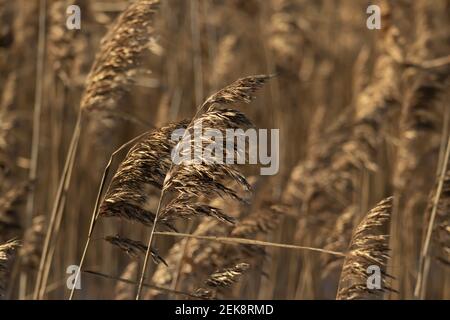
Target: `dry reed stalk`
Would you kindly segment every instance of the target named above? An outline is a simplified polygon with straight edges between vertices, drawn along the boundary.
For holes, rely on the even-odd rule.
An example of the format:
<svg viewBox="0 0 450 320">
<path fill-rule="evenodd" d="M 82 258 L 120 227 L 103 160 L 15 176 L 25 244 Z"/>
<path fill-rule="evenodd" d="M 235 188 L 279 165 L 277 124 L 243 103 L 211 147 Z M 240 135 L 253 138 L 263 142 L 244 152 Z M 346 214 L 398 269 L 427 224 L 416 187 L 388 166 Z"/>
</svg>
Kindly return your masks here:
<svg viewBox="0 0 450 320">
<path fill-rule="evenodd" d="M 174 245 L 169 252 L 166 258 L 168 262 L 169 268 L 158 267 L 153 276 L 153 282 L 163 287 L 167 286 L 171 283 L 176 283 L 173 288 L 185 291 L 193 291 L 201 280 L 207 275 L 211 274 L 215 270 L 225 268 L 244 259 L 248 262 L 260 257 L 264 257 L 265 253 L 263 247 L 250 245 L 244 240 L 244 244 L 236 246 L 231 246 L 225 241 L 221 241 L 217 239 L 228 239 L 235 240 L 237 236 L 252 239 L 261 234 L 267 234 L 277 227 L 280 213 L 273 210 L 264 210 L 260 209 L 251 214 L 247 217 L 236 223 L 236 226 L 225 225 L 210 219 L 203 221 L 197 228 L 193 234 L 192 238 L 182 240 Z M 144 297 L 147 299 L 161 298 L 160 293 L 151 291 Z M 247 206 L 237 208 L 236 216 L 248 210 Z M 204 242 L 201 240 L 213 239 L 218 241 Z M 176 262 L 181 257 L 178 269 Z M 183 257 L 183 250 L 186 246 L 186 251 Z M 219 202 L 225 202 L 224 199 L 218 201 Z M 189 239 L 189 246 L 186 245 Z"/>
<path fill-rule="evenodd" d="M 143 286 L 146 288 L 153 289 L 151 290 L 156 290 L 170 294 L 182 296 L 186 298 L 193 298 L 197 299 L 198 297 L 196 295 L 189 293 L 180 291 L 176 291 L 165 288 L 159 287 L 155 285 L 151 284 L 144 283 Z M 97 276 L 102 278 L 109 279 L 117 281 L 121 283 L 132 285 L 136 287 L 137 282 L 129 280 L 124 278 L 120 278 L 104 274 L 99 272 L 86 270 L 88 271 L 83 271 L 83 273 Z"/>
<path fill-rule="evenodd" d="M 75 1 L 56 0 L 50 2 L 48 7 L 47 58 L 46 63 L 47 69 L 46 80 L 45 105 L 48 109 L 44 111 L 42 136 L 50 136 L 51 154 L 47 157 L 51 160 L 45 168 L 51 168 L 48 173 L 40 172 L 41 177 L 50 174 L 48 193 L 54 195 L 57 191 L 62 167 L 61 150 L 65 150 L 68 135 L 72 134 L 73 117 L 76 116 L 77 108 L 66 108 L 70 105 L 79 104 L 79 96 L 82 92 L 85 78 L 91 64 L 92 52 L 90 44 L 97 41 L 91 41 L 94 35 L 89 2 L 84 0 Z M 78 225 L 82 217 L 74 212 L 80 212 L 79 203 L 67 208 L 68 212 L 64 212 L 64 220 L 59 215 L 54 228 L 55 240 L 50 247 L 49 252 L 56 252 L 61 249 L 60 243 L 76 243 L 78 236 Z M 67 15 L 66 11 L 70 5 L 76 4 L 80 7 L 82 15 L 82 32 L 67 29 L 66 24 Z M 76 247 L 63 248 L 67 258 L 72 260 L 76 253 Z M 44 283 L 48 275 L 48 270 L 52 267 L 50 262 L 44 268 Z M 66 225 L 73 225 L 66 232 L 60 235 L 59 229 Z M 83 190 L 87 188 L 81 186 L 76 186 L 78 180 L 75 173 L 74 183 L 70 185 Z M 59 210 L 66 210 L 62 198 Z M 52 253 L 48 253 L 47 261 L 53 261 Z M 83 169 L 83 161 L 78 161 L 79 166 Z M 59 277 L 53 271 L 52 276 Z M 47 207 L 44 211 L 51 211 Z M 81 192 L 80 197 L 85 197 Z M 62 240 L 56 240 L 61 236 Z"/>
<path fill-rule="evenodd" d="M 386 272 L 388 258 L 389 246 L 388 235 L 383 234 L 388 228 L 392 210 L 393 198 L 391 197 L 380 202 L 372 209 L 368 213 L 356 228 L 353 233 L 349 247 L 349 251 L 346 257 L 339 282 L 339 287 L 336 299 L 341 300 L 354 300 L 374 298 L 381 298 L 383 294 L 386 290 L 392 290 L 387 286 L 386 278 L 390 276 Z M 377 266 L 381 272 L 381 288 L 369 288 L 368 283 L 368 268 L 371 266 Z"/>
<path fill-rule="evenodd" d="M 231 244 L 239 244 L 261 246 L 268 247 L 283 248 L 297 250 L 304 250 L 322 253 L 344 257 L 345 257 L 345 253 L 318 248 L 303 246 L 287 244 L 268 242 L 264 241 L 241 238 L 226 237 L 206 236 L 199 236 L 190 234 L 186 234 L 177 232 L 155 232 L 155 234 L 160 235 L 175 237 L 189 238 L 210 241 L 214 241 Z"/>
<path fill-rule="evenodd" d="M 171 136 L 174 130 L 186 128 L 187 125 L 186 120 L 178 123 L 168 125 L 157 130 L 151 131 L 145 134 L 140 141 L 131 148 L 126 157 L 119 167 L 111 182 L 109 189 L 100 207 L 99 215 L 103 217 L 115 217 L 138 222 L 147 226 L 152 226 L 155 214 L 151 211 L 149 206 L 157 191 L 161 189 L 163 184 L 166 173 L 169 169 L 171 164 L 170 153 L 176 143 L 171 140 Z M 173 228 L 168 221 L 162 220 L 159 222 L 168 228 Z"/>
<path fill-rule="evenodd" d="M 268 203 L 263 203 L 260 208 L 256 209 L 246 217 L 241 220 L 230 232 L 229 236 L 235 238 L 255 239 L 258 235 L 263 235 L 267 236 L 280 226 L 279 224 L 285 212 L 283 207 L 274 205 L 270 206 Z M 244 245 L 234 248 L 229 255 L 229 259 L 234 259 L 238 260 L 244 258 L 248 260 L 260 257 L 265 257 L 266 253 L 264 249 L 248 245 Z"/>
<path fill-rule="evenodd" d="M 30 156 L 30 166 L 28 178 L 34 184 L 37 178 L 39 158 L 41 131 L 41 117 L 43 98 L 43 89 L 45 65 L 46 43 L 47 3 L 46 0 L 40 0 L 39 5 L 39 20 L 38 43 L 36 58 L 36 60 L 35 94 L 33 112 L 32 132 Z M 32 224 L 32 220 L 35 213 L 35 188 L 33 186 L 27 196 L 26 211 L 25 228 L 29 228 Z M 19 296 L 24 297 L 27 293 L 27 286 L 28 282 L 26 273 L 21 273 L 21 283 Z"/>
<path fill-rule="evenodd" d="M 53 225 L 53 232 L 48 234 L 44 242 L 43 253 L 45 249 L 45 253 L 46 261 L 43 266 L 39 265 L 40 272 L 38 274 L 41 284 L 41 289 L 39 290 L 37 299 L 42 300 L 46 292 L 46 287 L 50 273 L 55 252 L 57 247 L 57 243 L 59 236 L 66 202 L 69 188 L 71 183 L 72 173 L 74 167 L 74 163 L 76 159 L 77 145 L 74 145 L 68 154 L 67 176 L 62 187 L 58 192 L 61 192 L 59 207 L 55 207 L 57 211 L 55 216 L 51 216 L 55 218 Z M 77 127 L 74 133 L 75 134 L 74 138 L 78 139 L 80 132 L 79 127 Z M 52 234 L 53 238 L 49 238 Z"/>
<path fill-rule="evenodd" d="M 427 260 L 430 250 L 432 238 L 432 234 L 435 229 L 436 220 L 439 230 L 444 231 L 437 234 L 441 236 L 440 243 L 442 250 L 447 256 L 450 254 L 448 242 L 448 236 L 450 232 L 448 219 L 449 213 L 449 207 L 448 194 L 450 186 L 449 183 L 449 175 L 448 167 L 450 155 L 450 138 L 449 136 L 441 171 L 436 189 L 433 191 L 428 208 L 429 214 L 427 214 L 429 220 L 426 229 L 425 227 L 426 232 L 420 256 L 419 269 L 415 288 L 414 295 L 423 299 L 425 296 L 426 285 L 429 269 L 425 266 L 430 263 Z M 440 257 L 440 260 L 448 264 L 448 258 Z"/>
<path fill-rule="evenodd" d="M 83 267 L 87 252 L 89 248 L 92 238 L 93 233 L 97 222 L 101 214 L 100 207 L 105 199 L 102 199 L 106 183 L 112 163 L 117 154 L 130 145 L 134 144 L 145 137 L 152 136 L 151 132 L 146 132 L 140 135 L 124 144 L 112 153 L 106 166 L 105 167 L 97 194 L 96 200 L 91 219 L 90 225 L 86 242 L 84 246 L 83 253 L 79 265 L 79 270 L 76 275 L 76 280 L 77 280 Z M 72 299 L 75 291 L 72 289 L 69 299 Z M 148 223 L 147 222 L 147 218 L 140 222 L 144 224 Z M 143 210 L 140 210 L 141 213 L 147 214 L 147 211 Z M 106 191 L 107 196 L 110 188 L 109 185 Z M 136 207 L 132 205 L 131 208 L 134 211 Z M 130 215 L 125 215 L 126 218 L 130 217 Z M 138 220 L 142 218 L 142 215 L 140 215 Z M 131 217 L 137 217 L 132 215 L 131 215 Z M 129 154 L 132 152 L 130 150 Z M 138 146 L 139 144 L 135 145 Z M 117 216 L 120 217 L 121 215 Z"/>
<path fill-rule="evenodd" d="M 60 181 L 59 182 L 57 193 L 50 216 L 49 224 L 46 233 L 36 279 L 36 283 L 34 288 L 33 299 L 40 299 L 45 292 L 46 282 L 52 263 L 53 253 L 56 248 L 56 243 L 57 231 L 61 222 L 67 193 L 70 183 L 72 170 L 75 160 L 81 128 L 81 118 L 79 114 L 71 141 Z"/>
<path fill-rule="evenodd" d="M 205 274 L 209 274 L 221 267 L 216 263 L 223 260 L 221 259 L 223 244 L 215 242 L 209 243 L 196 239 L 183 239 L 174 244 L 165 256 L 168 266 L 158 265 L 152 277 L 152 282 L 161 287 L 169 288 L 174 283 L 179 282 L 177 287 L 184 291 L 191 291 L 195 288 L 187 286 L 185 280 L 188 280 L 190 284 L 199 282 Z M 206 236 L 227 236 L 231 227 L 215 219 L 204 219 L 198 226 L 193 233 L 193 235 Z M 147 300 L 151 300 L 165 298 L 160 291 L 150 290 L 143 296 Z"/>
</svg>

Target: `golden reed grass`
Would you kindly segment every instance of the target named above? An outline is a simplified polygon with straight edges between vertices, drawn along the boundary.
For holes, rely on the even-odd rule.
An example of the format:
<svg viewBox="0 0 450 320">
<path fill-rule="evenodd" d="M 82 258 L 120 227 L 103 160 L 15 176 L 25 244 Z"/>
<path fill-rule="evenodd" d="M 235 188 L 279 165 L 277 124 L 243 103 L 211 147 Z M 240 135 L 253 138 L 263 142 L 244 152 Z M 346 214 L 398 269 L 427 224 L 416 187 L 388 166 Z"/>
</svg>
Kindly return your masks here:
<svg viewBox="0 0 450 320">
<path fill-rule="evenodd" d="M 78 264 L 77 278 L 83 281 L 82 298 L 151 299 L 216 299 L 229 298 L 280 299 L 448 299 L 450 295 L 448 228 L 448 177 L 450 112 L 447 106 L 450 63 L 448 0 L 376 1 L 381 9 L 381 30 L 367 30 L 366 1 L 250 0 L 211 1 L 103 0 L 0 1 L 0 244 L 0 283 L 3 299 L 67 298 L 68 290 L 62 283 L 68 265 Z M 177 165 L 171 161 L 171 150 L 180 146 L 169 138 L 176 128 L 190 131 L 201 121 L 204 129 L 251 128 L 280 128 L 280 172 L 272 177 L 246 178 L 255 175 L 256 167 L 188 163 Z M 82 9 L 82 30 L 66 30 L 66 7 L 74 3 Z M 367 289 L 368 268 L 374 264 L 381 268 L 382 290 Z M 68 298 L 75 298 L 76 289 L 72 289 Z"/>
</svg>

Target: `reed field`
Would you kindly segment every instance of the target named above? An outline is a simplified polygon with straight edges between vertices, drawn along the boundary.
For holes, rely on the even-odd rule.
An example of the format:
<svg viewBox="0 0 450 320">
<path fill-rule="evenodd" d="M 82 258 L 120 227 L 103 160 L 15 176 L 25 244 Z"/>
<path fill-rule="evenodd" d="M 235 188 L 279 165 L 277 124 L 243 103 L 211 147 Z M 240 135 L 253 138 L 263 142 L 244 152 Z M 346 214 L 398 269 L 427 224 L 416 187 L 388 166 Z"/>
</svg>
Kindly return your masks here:
<svg viewBox="0 0 450 320">
<path fill-rule="evenodd" d="M 256 299 L 261 300 L 450 299 L 450 0 L 0 0 L 0 299 L 72 299 L 161 300 Z M 198 125 L 221 136 L 233 129 L 247 143 L 242 147 L 216 140 L 221 153 L 244 162 L 207 161 L 213 137 L 195 134 Z M 178 163 L 173 160 L 177 151 L 201 156 Z M 255 143 L 246 140 L 251 132 L 260 133 Z M 258 148 L 257 160 L 251 163 L 252 147 Z M 379 28 L 369 27 L 376 20 Z"/>
</svg>

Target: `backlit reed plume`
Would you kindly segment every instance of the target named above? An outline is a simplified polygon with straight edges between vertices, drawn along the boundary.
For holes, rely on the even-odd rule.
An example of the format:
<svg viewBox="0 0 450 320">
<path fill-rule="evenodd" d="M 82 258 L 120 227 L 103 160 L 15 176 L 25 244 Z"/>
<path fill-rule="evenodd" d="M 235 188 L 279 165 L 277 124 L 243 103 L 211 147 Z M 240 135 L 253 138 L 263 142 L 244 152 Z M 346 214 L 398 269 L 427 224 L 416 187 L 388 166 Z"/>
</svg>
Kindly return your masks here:
<svg viewBox="0 0 450 320">
<path fill-rule="evenodd" d="M 186 128 L 186 120 L 178 123 L 168 125 L 159 129 L 150 131 L 137 143 L 131 148 L 123 162 L 122 162 L 113 178 L 105 198 L 100 207 L 100 216 L 105 217 L 115 217 L 140 223 L 147 226 L 152 226 L 156 214 L 150 210 L 149 206 L 152 196 L 157 198 L 159 190 L 162 188 L 165 176 L 171 165 L 171 161 L 170 157 L 172 148 L 177 144 L 171 138 L 173 131 L 179 129 Z M 160 223 L 169 228 L 173 228 L 161 218 Z"/>
<path fill-rule="evenodd" d="M 224 137 L 226 129 L 243 129 L 252 127 L 252 124 L 243 113 L 232 109 L 222 108 L 226 105 L 237 103 L 249 103 L 254 99 L 253 94 L 265 84 L 271 77 L 267 75 L 258 75 L 239 79 L 233 83 L 212 95 L 201 105 L 175 149 L 183 154 L 194 148 L 194 153 L 200 154 L 200 159 L 190 158 L 176 165 L 172 165 L 166 175 L 155 219 L 156 222 L 161 214 L 162 219 L 167 219 L 168 215 L 165 208 L 193 203 L 195 198 L 202 196 L 227 196 L 235 200 L 244 201 L 234 190 L 227 187 L 226 183 L 234 182 L 245 190 L 250 192 L 250 186 L 244 176 L 231 165 L 204 158 L 206 148 L 212 141 L 206 138 L 201 132 L 201 144 L 194 143 L 195 135 L 191 136 L 197 126 L 205 130 L 219 130 Z M 232 154 L 235 160 L 240 155 L 245 154 L 247 150 L 240 150 L 233 145 L 231 150 L 226 142 L 222 141 L 222 154 L 214 154 L 221 160 L 227 155 Z M 216 208 L 209 206 L 194 207 L 203 211 L 198 214 L 215 216 Z M 148 251 L 142 271 L 137 296 L 138 300 L 140 296 L 149 255 Z M 163 205 L 164 196 L 166 191 L 172 191 L 177 194 L 171 201 Z M 154 223 L 149 239 L 149 248 L 151 246 L 156 225 Z M 230 220 L 222 217 L 219 220 Z M 207 210 L 205 214 L 203 208 Z"/>
<path fill-rule="evenodd" d="M 380 202 L 372 209 L 367 214 L 354 231 L 347 256 L 345 259 L 339 283 L 339 288 L 337 296 L 337 300 L 349 300 L 360 299 L 381 298 L 384 292 L 391 289 L 387 286 L 387 279 L 386 269 L 389 256 L 389 235 L 382 234 L 388 230 L 391 215 L 393 198 L 391 197 Z M 380 288 L 369 288 L 368 279 L 369 275 L 368 268 L 372 266 L 379 268 L 380 272 Z"/>
<path fill-rule="evenodd" d="M 216 297 L 217 293 L 224 289 L 230 288 L 233 284 L 237 283 L 245 272 L 249 269 L 250 265 L 246 263 L 239 263 L 232 267 L 217 271 L 210 275 L 208 279 L 205 282 L 206 288 L 200 288 L 196 290 L 194 294 L 200 298 L 213 299 Z"/>
<path fill-rule="evenodd" d="M 106 35 L 102 40 L 100 49 L 90 73 L 86 81 L 86 88 L 81 103 L 81 108 L 90 111 L 114 111 L 125 94 L 130 91 L 130 87 L 134 82 L 132 76 L 142 65 L 142 59 L 149 50 L 151 44 L 154 39 L 154 17 L 160 4 L 159 0 L 138 0 L 130 5 L 117 19 Z"/>
</svg>

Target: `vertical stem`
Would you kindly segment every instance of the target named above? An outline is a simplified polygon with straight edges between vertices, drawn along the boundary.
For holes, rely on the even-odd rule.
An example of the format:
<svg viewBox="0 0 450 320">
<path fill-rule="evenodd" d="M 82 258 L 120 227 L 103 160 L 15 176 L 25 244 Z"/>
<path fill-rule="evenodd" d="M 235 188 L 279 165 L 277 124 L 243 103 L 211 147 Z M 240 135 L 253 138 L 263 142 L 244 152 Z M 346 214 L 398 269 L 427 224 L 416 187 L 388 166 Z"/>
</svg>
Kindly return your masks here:
<svg viewBox="0 0 450 320">
<path fill-rule="evenodd" d="M 200 37 L 200 30 L 198 20 L 198 0 L 190 0 L 190 22 L 192 39 L 194 51 L 193 54 L 193 62 L 195 73 L 194 71 L 195 85 L 195 98 L 196 106 L 200 104 L 203 97 L 203 70 L 201 50 Z"/>
<path fill-rule="evenodd" d="M 75 162 L 72 161 L 72 154 L 76 153 L 78 145 L 81 126 L 81 120 L 82 116 L 80 110 L 77 121 L 71 141 L 69 148 L 62 175 L 58 188 L 57 194 L 53 206 L 52 210 L 49 224 L 44 243 L 38 270 L 37 278 L 34 290 L 33 299 L 38 299 L 39 293 L 42 283 L 43 277 L 44 267 L 46 263 L 51 241 L 53 237 L 55 229 L 55 225 L 57 221 L 58 215 L 63 213 L 63 210 L 60 210 L 60 206 L 63 195 L 65 183 L 68 178 L 68 173 L 71 172 L 71 168 Z"/>
<path fill-rule="evenodd" d="M 445 155 L 444 160 L 442 164 L 438 185 L 433 201 L 433 205 L 429 223 L 428 224 L 425 240 L 422 249 L 420 257 L 418 278 L 417 279 L 414 294 L 416 297 L 420 297 L 423 290 L 425 289 L 424 282 L 428 275 L 429 268 L 426 268 L 426 260 L 430 246 L 431 238 L 432 234 L 438 206 L 443 187 L 448 165 L 450 154 L 450 135 L 447 139 L 447 143 Z"/>
<path fill-rule="evenodd" d="M 43 271 L 41 287 L 38 294 L 38 300 L 43 299 L 46 292 L 47 282 L 48 284 L 48 278 L 57 244 L 57 240 L 59 235 L 63 214 L 67 197 L 67 192 L 69 188 L 73 169 L 74 164 L 76 157 L 77 146 L 75 146 L 70 155 L 69 153 L 70 161 L 69 168 L 65 182 L 61 200 L 55 224 L 54 233 L 54 241 L 51 243 L 47 257 L 47 260 L 44 266 L 44 271 Z M 79 132 L 76 133 L 79 135 Z"/>
<path fill-rule="evenodd" d="M 35 209 L 35 186 L 37 175 L 37 170 L 39 158 L 40 130 L 40 123 L 42 106 L 43 84 L 45 61 L 45 49 L 46 27 L 46 0 L 40 0 L 39 19 L 39 26 L 38 43 L 36 63 L 35 94 L 33 117 L 33 127 L 31 149 L 31 154 L 29 175 L 28 179 L 33 185 L 31 189 L 28 193 L 26 205 L 26 211 L 25 228 L 30 228 Z M 26 272 L 22 271 L 20 276 L 19 299 L 24 299 L 27 293 L 27 289 L 28 277 Z"/>
<path fill-rule="evenodd" d="M 195 79 L 195 98 L 196 106 L 200 104 L 203 97 L 203 77 L 202 58 L 200 44 L 200 30 L 198 22 L 198 0 L 192 0 L 190 4 L 191 20 L 191 31 L 192 39 L 194 46 L 193 62 L 195 70 L 197 70 L 194 75 Z M 175 290 L 179 284 L 181 271 L 186 253 L 187 247 L 189 243 L 189 239 L 186 240 L 181 251 L 180 257 L 177 264 L 175 277 L 170 287 Z M 193 225 L 191 222 L 188 227 L 188 233 L 192 233 L 193 229 Z"/>
<path fill-rule="evenodd" d="M 148 242 L 146 253 L 144 260 L 143 267 L 141 271 L 140 279 L 136 296 L 136 300 L 139 300 L 142 292 L 143 282 L 144 280 L 149 258 L 150 257 L 151 247 L 153 240 L 156 227 L 158 220 L 164 194 L 165 189 L 166 181 L 169 175 L 173 168 L 173 161 L 171 164 L 165 178 L 158 203 L 158 205 L 153 224 L 150 236 Z M 188 125 L 186 130 L 183 136 L 180 141 L 183 141 L 187 134 L 191 126 L 204 109 L 209 105 L 207 101 L 201 105 L 197 110 L 194 116 Z"/>
<path fill-rule="evenodd" d="M 162 189 L 159 200 L 157 209 L 150 236 L 148 242 L 146 253 L 141 273 L 139 282 L 136 296 L 136 300 L 139 300 L 141 295 L 144 280 L 147 267 L 148 264 L 151 251 L 151 247 L 153 240 L 159 215 L 163 197 L 164 195 L 164 189 Z"/>
</svg>

